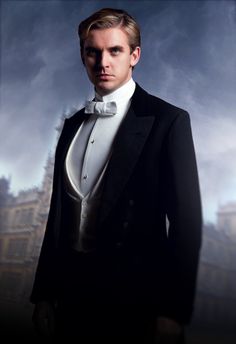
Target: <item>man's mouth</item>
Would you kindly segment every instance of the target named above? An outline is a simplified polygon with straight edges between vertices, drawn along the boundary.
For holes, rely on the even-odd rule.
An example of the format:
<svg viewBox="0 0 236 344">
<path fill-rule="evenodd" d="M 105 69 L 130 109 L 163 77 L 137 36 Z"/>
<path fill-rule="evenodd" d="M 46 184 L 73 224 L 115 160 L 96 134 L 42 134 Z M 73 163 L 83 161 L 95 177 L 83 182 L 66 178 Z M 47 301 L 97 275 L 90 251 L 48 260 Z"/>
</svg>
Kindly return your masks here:
<svg viewBox="0 0 236 344">
<path fill-rule="evenodd" d="M 104 73 L 100 73 L 96 75 L 96 77 L 103 80 L 107 80 L 112 78 L 115 77 L 111 74 Z"/>
</svg>

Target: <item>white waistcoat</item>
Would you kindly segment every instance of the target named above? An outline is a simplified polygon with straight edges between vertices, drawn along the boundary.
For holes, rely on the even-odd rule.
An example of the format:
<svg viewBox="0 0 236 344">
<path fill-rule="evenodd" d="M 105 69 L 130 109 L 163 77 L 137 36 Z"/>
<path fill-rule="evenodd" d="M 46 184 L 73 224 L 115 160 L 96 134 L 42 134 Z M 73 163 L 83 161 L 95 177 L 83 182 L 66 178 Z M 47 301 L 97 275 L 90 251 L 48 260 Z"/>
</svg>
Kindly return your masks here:
<svg viewBox="0 0 236 344">
<path fill-rule="evenodd" d="M 74 228 L 70 229 L 74 232 L 73 248 L 79 251 L 89 251 L 95 249 L 95 225 L 99 208 L 102 189 L 102 182 L 105 171 L 112 153 L 113 142 L 120 126 L 127 112 L 131 102 L 131 98 L 135 89 L 135 84 L 132 78 L 127 83 L 109 95 L 102 97 L 96 94 L 96 98 L 100 101 L 116 101 L 118 110 L 115 116 L 102 117 L 94 114 L 88 115 L 88 119 L 83 122 L 72 141 L 66 157 L 64 178 L 67 194 L 71 203 L 73 218 Z"/>
</svg>

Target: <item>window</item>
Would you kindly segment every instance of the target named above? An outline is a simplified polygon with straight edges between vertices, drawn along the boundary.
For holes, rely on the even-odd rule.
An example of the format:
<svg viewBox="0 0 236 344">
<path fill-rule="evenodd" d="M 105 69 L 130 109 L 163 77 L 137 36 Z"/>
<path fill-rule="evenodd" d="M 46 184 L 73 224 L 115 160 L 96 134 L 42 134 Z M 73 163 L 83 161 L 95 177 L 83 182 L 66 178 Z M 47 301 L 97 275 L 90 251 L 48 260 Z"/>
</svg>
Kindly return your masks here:
<svg viewBox="0 0 236 344">
<path fill-rule="evenodd" d="M 20 224 L 20 210 L 18 209 L 17 211 L 16 209 L 14 221 L 14 225 L 17 226 Z"/>
<path fill-rule="evenodd" d="M 34 210 L 35 209 L 31 208 L 29 209 L 28 209 L 26 217 L 26 224 L 30 224 L 29 225 L 33 224 Z"/>
<path fill-rule="evenodd" d="M 19 239 L 10 239 L 8 246 L 7 253 L 7 258 L 10 259 L 23 259 L 26 255 L 27 249 L 28 239 L 23 238 Z"/>
</svg>

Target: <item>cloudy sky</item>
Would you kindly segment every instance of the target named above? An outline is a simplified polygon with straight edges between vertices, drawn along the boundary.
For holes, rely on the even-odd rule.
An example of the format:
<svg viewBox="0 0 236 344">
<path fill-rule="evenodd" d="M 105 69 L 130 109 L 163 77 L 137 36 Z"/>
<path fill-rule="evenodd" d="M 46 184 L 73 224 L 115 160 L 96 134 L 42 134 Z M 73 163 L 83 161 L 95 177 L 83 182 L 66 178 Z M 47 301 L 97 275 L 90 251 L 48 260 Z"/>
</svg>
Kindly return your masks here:
<svg viewBox="0 0 236 344">
<path fill-rule="evenodd" d="M 82 107 L 85 99 L 91 97 L 93 90 L 89 83 L 80 59 L 77 32 L 78 23 L 93 12 L 103 7 L 113 7 L 125 9 L 133 15 L 140 24 L 142 32 L 142 58 L 134 73 L 134 79 L 149 92 L 187 110 L 190 114 L 198 164 L 203 207 L 204 220 L 213 222 L 219 205 L 236 199 L 236 2 L 232 0 L 190 1 L 174 0 L 166 1 L 69 1 L 8 0 L 1 2 L 1 70 L 0 89 L 1 93 L 0 114 L 0 176 L 11 176 L 11 191 L 15 194 L 22 189 L 41 185 L 46 160 L 49 153 L 54 151 L 57 138 L 55 127 L 59 125 L 62 114 L 71 112 Z"/>
</svg>

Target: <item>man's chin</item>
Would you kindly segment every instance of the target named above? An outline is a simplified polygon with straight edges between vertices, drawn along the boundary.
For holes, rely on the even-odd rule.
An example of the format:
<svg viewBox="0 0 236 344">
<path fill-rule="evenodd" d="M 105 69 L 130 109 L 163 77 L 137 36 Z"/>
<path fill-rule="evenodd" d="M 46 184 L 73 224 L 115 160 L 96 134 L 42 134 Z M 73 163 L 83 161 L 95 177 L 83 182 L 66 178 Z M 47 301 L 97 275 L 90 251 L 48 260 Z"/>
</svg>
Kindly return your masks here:
<svg viewBox="0 0 236 344">
<path fill-rule="evenodd" d="M 107 82 L 105 85 L 105 83 L 102 85 L 96 85 L 95 88 L 98 93 L 102 96 L 107 95 L 111 93 L 116 90 L 119 86 L 111 85 L 110 86 Z"/>
</svg>

